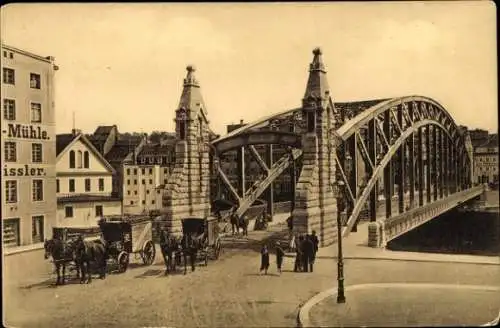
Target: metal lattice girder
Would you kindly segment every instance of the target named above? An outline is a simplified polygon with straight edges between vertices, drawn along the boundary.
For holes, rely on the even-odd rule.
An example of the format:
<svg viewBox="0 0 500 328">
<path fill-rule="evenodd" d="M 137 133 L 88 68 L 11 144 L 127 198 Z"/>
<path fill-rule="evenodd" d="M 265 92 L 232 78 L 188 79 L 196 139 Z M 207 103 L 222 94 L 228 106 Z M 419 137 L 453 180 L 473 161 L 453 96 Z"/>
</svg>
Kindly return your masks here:
<svg viewBox="0 0 500 328">
<path fill-rule="evenodd" d="M 415 123 L 410 127 L 407 128 L 399 138 L 395 140 L 388 152 L 386 152 L 383 158 L 374 171 L 366 187 L 358 198 L 351 214 L 343 231 L 343 237 L 348 236 L 357 218 L 369 196 L 371 190 L 382 174 L 384 169 L 393 157 L 405 140 L 422 126 L 434 125 L 443 128 L 445 128 L 438 122 L 426 119 Z"/>
<path fill-rule="evenodd" d="M 302 154 L 302 149 L 293 149 L 291 154 L 287 154 L 283 156 L 276 162 L 272 165 L 269 171 L 268 175 L 256 181 L 252 187 L 248 190 L 242 199 L 240 199 L 239 205 L 235 213 L 239 216 L 243 215 L 248 209 L 262 193 L 266 190 L 268 186 L 286 170 L 290 165 L 294 161 L 299 158 Z"/>
<path fill-rule="evenodd" d="M 236 190 L 232 185 L 230 181 L 225 174 L 220 166 L 218 166 L 217 169 L 219 175 L 224 183 L 227 187 L 228 189 L 238 202 L 239 203 L 241 203 L 241 199 Z"/>
<path fill-rule="evenodd" d="M 258 152 L 253 145 L 249 145 L 248 148 L 252 156 L 265 173 L 266 175 L 269 174 L 269 169 L 264 160 L 263 160 Z"/>
</svg>

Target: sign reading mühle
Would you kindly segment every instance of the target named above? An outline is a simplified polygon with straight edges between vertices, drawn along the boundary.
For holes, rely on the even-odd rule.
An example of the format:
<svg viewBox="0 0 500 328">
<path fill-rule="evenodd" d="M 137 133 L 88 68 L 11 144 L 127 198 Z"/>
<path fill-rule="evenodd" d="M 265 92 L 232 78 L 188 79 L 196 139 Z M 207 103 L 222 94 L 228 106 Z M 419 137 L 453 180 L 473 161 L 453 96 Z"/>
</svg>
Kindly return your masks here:
<svg viewBox="0 0 500 328">
<path fill-rule="evenodd" d="M 18 124 L 8 123 L 8 130 L 2 132 L 7 133 L 7 138 L 15 138 L 37 140 L 49 140 L 47 131 L 38 126 Z M 5 166 L 3 169 L 3 176 L 42 176 L 46 174 L 44 168 L 36 168 L 30 167 L 30 165 L 25 164 L 14 167 L 10 166 L 9 167 Z"/>
</svg>

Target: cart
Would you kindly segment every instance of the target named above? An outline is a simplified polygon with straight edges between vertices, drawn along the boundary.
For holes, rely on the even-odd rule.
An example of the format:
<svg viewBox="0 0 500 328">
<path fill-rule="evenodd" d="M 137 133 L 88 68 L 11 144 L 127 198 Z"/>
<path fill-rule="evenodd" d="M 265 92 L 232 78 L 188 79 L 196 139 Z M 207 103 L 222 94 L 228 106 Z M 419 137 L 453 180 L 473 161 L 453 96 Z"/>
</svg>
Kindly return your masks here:
<svg viewBox="0 0 500 328">
<path fill-rule="evenodd" d="M 210 216 L 205 218 L 188 218 L 182 219 L 182 227 L 184 235 L 190 235 L 194 238 L 200 240 L 197 258 L 201 260 L 207 266 L 209 257 L 214 260 L 218 259 L 221 253 L 222 249 L 219 231 L 218 218 Z"/>
<path fill-rule="evenodd" d="M 130 259 L 130 254 L 139 255 L 145 265 L 150 265 L 154 262 L 156 251 L 155 246 L 152 240 L 152 220 L 150 216 L 116 216 L 112 217 L 106 217 L 101 220 L 99 224 L 106 247 L 109 259 L 118 266 L 118 272 L 126 272 Z"/>
</svg>

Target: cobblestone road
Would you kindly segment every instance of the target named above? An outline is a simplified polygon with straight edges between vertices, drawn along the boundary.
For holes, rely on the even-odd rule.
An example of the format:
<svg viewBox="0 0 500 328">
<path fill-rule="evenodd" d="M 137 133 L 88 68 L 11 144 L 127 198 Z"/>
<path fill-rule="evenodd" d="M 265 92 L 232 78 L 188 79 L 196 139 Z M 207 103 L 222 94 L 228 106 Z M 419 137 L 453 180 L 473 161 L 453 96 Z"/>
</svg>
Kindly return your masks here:
<svg viewBox="0 0 500 328">
<path fill-rule="evenodd" d="M 260 241 L 269 235 L 264 232 L 251 232 L 249 241 L 234 239 L 225 242 L 225 250 L 219 261 L 210 261 L 208 267 L 198 267 L 194 273 L 163 276 L 163 262 L 158 256 L 155 264 L 148 267 L 133 264 L 125 274 L 110 274 L 106 280 L 95 280 L 89 285 L 72 284 L 56 288 L 52 286 L 53 279 L 27 283 L 23 280 L 6 285 L 4 306 L 5 322 L 9 327 L 131 327 L 154 326 L 189 327 L 212 326 L 222 327 L 279 326 L 294 326 L 299 305 L 317 293 L 330 288 L 336 284 L 336 261 L 329 259 L 318 260 L 314 273 L 291 273 L 293 259 L 285 258 L 285 271 L 280 277 L 276 274 L 274 255 L 271 262 L 271 274 L 263 276 L 258 275 Z M 448 263 L 425 263 L 379 260 L 347 260 L 345 264 L 346 285 L 379 282 L 413 282 L 499 285 L 500 266 L 494 266 Z M 274 227 L 275 231 L 284 227 Z"/>
</svg>

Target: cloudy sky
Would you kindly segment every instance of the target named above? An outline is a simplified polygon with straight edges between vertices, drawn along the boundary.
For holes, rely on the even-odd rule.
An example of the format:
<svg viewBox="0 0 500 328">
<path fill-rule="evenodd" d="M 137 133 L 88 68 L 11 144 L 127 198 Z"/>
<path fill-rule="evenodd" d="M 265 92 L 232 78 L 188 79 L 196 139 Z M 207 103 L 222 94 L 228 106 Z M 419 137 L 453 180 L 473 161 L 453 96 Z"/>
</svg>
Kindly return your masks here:
<svg viewBox="0 0 500 328">
<path fill-rule="evenodd" d="M 494 3 L 484 1 L 476 2 L 458 1 L 454 2 L 363 3 L 213 4 L 13 4 L 1 8 L 1 36 L 4 43 L 45 56 L 52 55 L 60 67 L 56 81 L 57 133 L 68 132 L 72 127 L 72 113 L 75 112 L 77 126 L 86 132 L 93 132 L 97 125 L 117 124 L 121 132 L 132 131 L 174 130 L 173 120 L 186 72 L 185 66 L 195 64 L 212 127 L 217 133 L 224 133 L 226 124 L 254 120 L 267 114 L 299 106 L 303 95 L 313 48 L 319 45 L 322 49 L 332 95 L 336 101 L 363 100 L 417 94 L 433 98 L 445 106 L 459 124 L 497 131 L 496 17 Z"/>
</svg>

